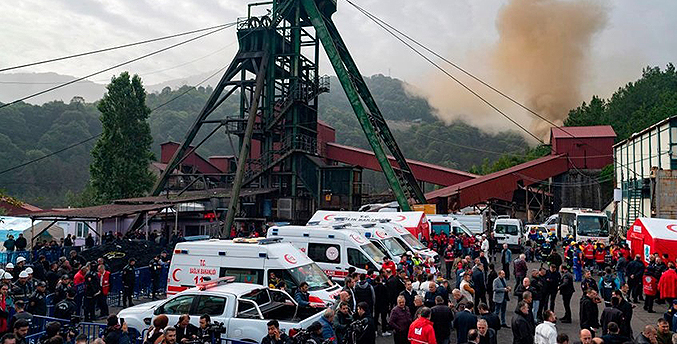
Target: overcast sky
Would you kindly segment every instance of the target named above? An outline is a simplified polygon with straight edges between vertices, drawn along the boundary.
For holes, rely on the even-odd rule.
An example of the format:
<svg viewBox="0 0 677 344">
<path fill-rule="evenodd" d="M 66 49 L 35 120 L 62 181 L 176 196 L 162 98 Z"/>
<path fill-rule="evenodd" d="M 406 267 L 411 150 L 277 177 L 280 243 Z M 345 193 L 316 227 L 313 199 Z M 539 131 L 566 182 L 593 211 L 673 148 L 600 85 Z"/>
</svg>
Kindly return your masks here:
<svg viewBox="0 0 677 344">
<path fill-rule="evenodd" d="M 248 1 L 238 0 L 199 1 L 195 0 L 106 0 L 79 1 L 47 0 L 0 1 L 0 67 L 4 67 L 156 37 L 229 22 L 246 15 Z M 657 65 L 663 67 L 677 56 L 677 0 L 650 1 L 616 0 L 599 3 L 605 7 L 608 18 L 604 27 L 594 38 L 590 50 L 590 71 L 583 87 L 585 101 L 593 93 L 607 96 L 621 85 L 638 77 L 644 65 Z M 456 0 L 356 0 L 360 5 L 439 52 L 481 76 L 490 77 L 492 68 L 479 58 L 497 42 L 499 35 L 495 25 L 498 14 L 507 1 Z M 380 73 L 407 80 L 425 93 L 427 78 L 435 72 L 432 67 L 375 25 L 346 2 L 339 0 L 339 8 L 334 19 L 363 73 L 368 75 Z M 125 70 L 141 75 L 147 85 L 216 70 L 227 64 L 236 51 L 235 28 L 224 31 L 89 80 L 103 83 L 115 73 Z M 50 72 L 81 76 L 177 42 L 182 38 L 122 50 L 22 69 L 13 72 Z M 324 73 L 334 74 L 326 64 L 321 68 Z"/>
</svg>

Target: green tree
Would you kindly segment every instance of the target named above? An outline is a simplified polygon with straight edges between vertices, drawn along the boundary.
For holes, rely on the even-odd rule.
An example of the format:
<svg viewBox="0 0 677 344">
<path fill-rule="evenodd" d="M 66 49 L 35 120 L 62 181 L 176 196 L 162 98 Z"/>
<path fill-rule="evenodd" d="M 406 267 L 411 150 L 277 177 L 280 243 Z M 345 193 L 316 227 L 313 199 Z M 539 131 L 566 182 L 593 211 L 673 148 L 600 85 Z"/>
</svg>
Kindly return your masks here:
<svg viewBox="0 0 677 344">
<path fill-rule="evenodd" d="M 153 159 L 153 155 L 151 151 L 152 138 L 149 125 L 147 121 L 151 111 L 145 104 L 146 94 L 140 78 L 135 74 L 131 79 L 127 72 L 123 72 L 119 77 L 114 77 L 107 87 L 107 92 L 99 103 L 98 108 L 101 113 L 102 133 L 92 152 L 92 163 L 90 167 L 91 182 L 100 203 L 115 199 L 140 196 L 149 191 L 154 182 L 154 176 L 149 169 L 149 165 Z"/>
</svg>

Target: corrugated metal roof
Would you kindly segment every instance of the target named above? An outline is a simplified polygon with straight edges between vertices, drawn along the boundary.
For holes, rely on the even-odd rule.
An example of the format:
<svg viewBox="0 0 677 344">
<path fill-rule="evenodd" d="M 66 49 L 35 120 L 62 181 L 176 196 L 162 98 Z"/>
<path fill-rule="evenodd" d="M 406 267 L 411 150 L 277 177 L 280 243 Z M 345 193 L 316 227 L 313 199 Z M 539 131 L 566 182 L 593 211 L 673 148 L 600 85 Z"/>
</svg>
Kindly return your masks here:
<svg viewBox="0 0 677 344">
<path fill-rule="evenodd" d="M 202 200 L 208 200 L 213 197 L 220 198 L 229 198 L 231 194 L 231 188 L 217 188 L 215 189 L 187 191 L 180 195 L 176 194 L 165 194 L 157 196 L 151 196 L 123 199 L 113 201 L 114 204 L 160 204 L 165 203 L 172 204 L 179 203 Z M 249 188 L 240 190 L 240 197 L 244 197 L 268 193 L 277 190 L 273 188 Z"/>
<path fill-rule="evenodd" d="M 563 139 L 567 139 L 599 137 L 615 137 L 617 136 L 612 126 L 608 125 L 603 125 L 599 126 L 590 126 L 568 127 L 551 127 L 551 138 Z"/>
<path fill-rule="evenodd" d="M 428 200 L 440 197 L 447 197 L 458 192 L 463 189 L 495 179 L 518 172 L 522 170 L 536 166 L 543 163 L 562 158 L 565 156 L 563 155 L 550 155 L 533 160 L 499 171 L 473 179 L 430 192 L 425 195 Z"/>
<path fill-rule="evenodd" d="M 163 209 L 172 206 L 172 204 L 147 204 L 141 205 L 119 204 L 110 204 L 83 208 L 75 208 L 60 210 L 56 210 L 45 212 L 34 213 L 29 216 L 33 219 L 57 219 L 61 220 L 76 219 L 92 219 L 94 220 L 112 218 L 126 216 L 146 211 Z"/>
</svg>

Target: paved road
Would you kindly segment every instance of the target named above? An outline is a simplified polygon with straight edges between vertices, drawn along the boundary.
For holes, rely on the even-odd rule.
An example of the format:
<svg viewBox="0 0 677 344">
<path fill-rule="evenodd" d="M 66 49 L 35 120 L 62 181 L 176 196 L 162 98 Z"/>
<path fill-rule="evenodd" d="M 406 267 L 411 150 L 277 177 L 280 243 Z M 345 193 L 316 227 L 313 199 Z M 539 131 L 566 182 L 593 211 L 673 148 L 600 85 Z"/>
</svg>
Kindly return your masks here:
<svg viewBox="0 0 677 344">
<path fill-rule="evenodd" d="M 557 323 L 558 333 L 567 333 L 572 342 L 578 340 L 578 334 L 580 329 L 579 314 L 579 301 L 582 295 L 579 282 L 575 284 L 576 291 L 571 302 L 572 314 L 573 322 L 569 324 Z M 634 311 L 632 325 L 635 335 L 647 324 L 655 324 L 658 318 L 662 317 L 663 312 L 667 310 L 667 305 L 655 305 L 654 309 L 657 313 L 650 314 L 642 309 L 642 304 L 638 304 Z M 503 344 L 507 344 L 512 343 L 513 337 L 510 329 L 501 329 L 498 334 L 498 343 Z M 516 297 L 511 297 L 511 301 L 509 301 L 506 314 L 506 319 L 509 325 L 517 303 Z M 564 316 L 564 310 L 561 297 L 559 294 L 555 306 L 555 310 L 558 318 Z M 377 337 L 376 344 L 389 344 L 393 343 L 393 339 L 391 335 L 390 337 Z M 529 263 L 529 270 L 540 267 L 540 263 Z M 452 331 L 450 344 L 456 344 L 456 334 Z M 142 299 L 135 302 L 137 304 L 151 301 L 148 299 Z M 514 288 L 515 279 L 511 278 L 508 283 Z M 111 308 L 111 313 L 118 312 L 121 308 Z M 599 314 L 602 314 L 603 306 L 599 304 Z M 104 319 L 99 322 L 105 322 Z"/>
</svg>

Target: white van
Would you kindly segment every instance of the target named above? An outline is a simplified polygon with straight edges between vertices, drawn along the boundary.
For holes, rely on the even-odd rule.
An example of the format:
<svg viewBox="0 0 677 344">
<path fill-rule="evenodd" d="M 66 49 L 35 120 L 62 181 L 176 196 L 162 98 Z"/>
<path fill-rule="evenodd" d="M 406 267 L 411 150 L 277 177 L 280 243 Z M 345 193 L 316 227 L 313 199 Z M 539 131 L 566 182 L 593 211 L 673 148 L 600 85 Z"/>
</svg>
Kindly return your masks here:
<svg viewBox="0 0 677 344">
<path fill-rule="evenodd" d="M 427 215 L 427 219 L 432 233 L 439 234 L 443 232 L 448 235 L 452 233 L 455 235 L 465 234 L 472 237 L 479 233 L 473 232 L 467 227 L 462 223 L 456 219 L 454 215 Z"/>
<path fill-rule="evenodd" d="M 332 282 L 319 266 L 296 248 L 288 243 L 284 243 L 279 239 L 249 239 L 240 238 L 233 240 L 222 240 L 216 239 L 177 243 L 170 265 L 167 288 L 167 295 L 172 295 L 195 286 L 206 281 L 212 281 L 225 276 L 235 276 L 235 282 L 240 282 L 267 285 L 274 284 L 269 278 L 272 272 L 278 279 L 284 280 L 288 291 L 293 296 L 299 284 L 304 281 L 308 283 L 311 302 L 319 304 L 326 304 L 334 301 L 334 297 L 340 292 L 340 286 Z"/>
<path fill-rule="evenodd" d="M 440 258 L 438 253 L 428 248 L 417 239 L 403 226 L 399 224 L 387 221 L 383 221 L 376 224 L 375 226 L 384 230 L 388 234 L 394 237 L 402 247 L 413 253 L 418 253 L 422 258 L 426 259 L 433 258 L 436 263 L 439 263 Z"/>
<path fill-rule="evenodd" d="M 327 275 L 340 282 L 347 276 L 349 267 L 355 267 L 358 273 L 365 273 L 370 269 L 377 271 L 381 268 L 385 254 L 381 251 L 363 235 L 357 231 L 348 229 L 343 225 L 337 225 L 336 228 L 330 226 L 326 227 L 316 226 L 279 226 L 270 227 L 267 232 L 267 238 L 281 238 L 285 242 L 289 242 L 304 253 L 321 267 Z"/>
<path fill-rule="evenodd" d="M 499 217 L 494 224 L 493 231 L 497 240 L 499 247 L 506 243 L 508 244 L 509 248 L 519 251 L 523 251 L 524 238 L 525 230 L 521 220 L 517 219 Z"/>
<path fill-rule="evenodd" d="M 396 262 L 399 262 L 401 258 L 408 250 L 399 243 L 396 238 L 375 223 L 366 223 L 359 226 L 347 228 L 356 230 L 362 234 L 367 238 L 383 252 L 387 254 L 390 258 Z"/>
</svg>

